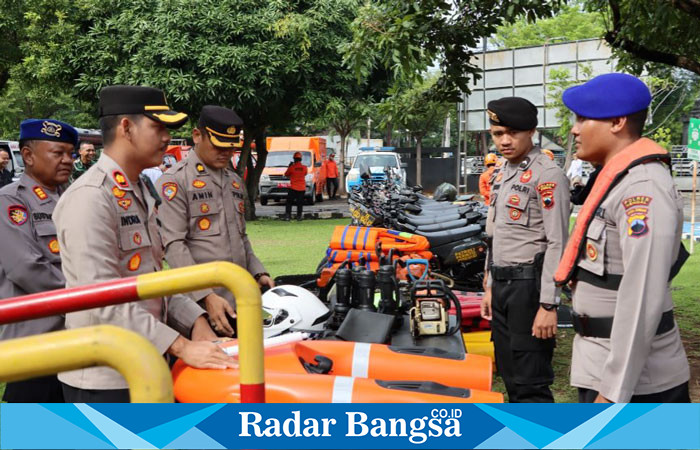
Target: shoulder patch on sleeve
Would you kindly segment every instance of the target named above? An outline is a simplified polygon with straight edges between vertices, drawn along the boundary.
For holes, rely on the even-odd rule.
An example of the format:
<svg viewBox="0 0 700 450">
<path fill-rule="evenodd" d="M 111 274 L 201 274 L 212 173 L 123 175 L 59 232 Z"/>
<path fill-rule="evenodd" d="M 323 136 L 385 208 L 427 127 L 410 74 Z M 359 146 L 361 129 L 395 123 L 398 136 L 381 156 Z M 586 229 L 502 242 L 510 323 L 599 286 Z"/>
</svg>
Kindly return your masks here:
<svg viewBox="0 0 700 450">
<path fill-rule="evenodd" d="M 628 236 L 638 238 L 647 234 L 649 230 L 648 220 L 649 206 L 652 200 L 651 196 L 640 195 L 627 198 L 621 201 L 627 215 L 628 231 Z"/>
<path fill-rule="evenodd" d="M 28 219 L 28 213 L 26 207 L 22 205 L 15 204 L 9 206 L 7 211 L 10 221 L 14 224 L 20 226 L 26 223 Z"/>
</svg>

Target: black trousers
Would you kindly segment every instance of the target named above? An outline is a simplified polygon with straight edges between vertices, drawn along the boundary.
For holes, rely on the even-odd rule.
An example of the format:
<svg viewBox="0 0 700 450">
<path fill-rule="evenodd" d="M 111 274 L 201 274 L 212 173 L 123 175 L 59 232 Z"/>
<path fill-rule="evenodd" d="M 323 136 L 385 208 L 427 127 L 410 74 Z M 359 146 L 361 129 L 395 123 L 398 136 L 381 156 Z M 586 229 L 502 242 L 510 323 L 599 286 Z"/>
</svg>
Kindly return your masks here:
<svg viewBox="0 0 700 450">
<path fill-rule="evenodd" d="M 339 184 L 338 183 L 338 178 L 327 178 L 327 187 L 329 199 L 334 199 L 336 196 L 338 189 Z"/>
<path fill-rule="evenodd" d="M 90 390 L 77 388 L 63 383 L 62 384 L 64 398 L 67 403 L 130 403 L 129 389 L 98 390 Z"/>
<path fill-rule="evenodd" d="M 552 363 L 553 350 L 555 346 L 555 339 L 539 339 L 532 336 L 532 325 L 539 306 L 539 290 L 536 280 L 514 280 L 504 281 L 492 280 L 492 338 L 494 346 L 497 370 L 504 381 L 510 403 L 531 402 L 538 402 L 542 403 L 553 402 L 553 397 L 550 388 L 554 378 Z"/>
<path fill-rule="evenodd" d="M 291 217 L 292 204 L 296 202 L 297 212 L 297 218 L 301 218 L 303 213 L 303 208 L 305 193 L 305 191 L 298 191 L 289 189 L 287 194 L 286 205 L 285 213 L 287 217 Z"/>
<path fill-rule="evenodd" d="M 64 403 L 64 397 L 60 382 L 58 380 L 56 375 L 49 376 L 14 382 L 7 383 L 4 395 L 2 399 L 9 403 Z"/>
<path fill-rule="evenodd" d="M 628 403 L 690 403 L 689 388 L 689 382 L 684 383 L 671 389 L 657 393 L 641 395 L 633 395 Z M 585 388 L 578 388 L 579 403 L 593 403 L 598 395 L 597 391 Z"/>
</svg>

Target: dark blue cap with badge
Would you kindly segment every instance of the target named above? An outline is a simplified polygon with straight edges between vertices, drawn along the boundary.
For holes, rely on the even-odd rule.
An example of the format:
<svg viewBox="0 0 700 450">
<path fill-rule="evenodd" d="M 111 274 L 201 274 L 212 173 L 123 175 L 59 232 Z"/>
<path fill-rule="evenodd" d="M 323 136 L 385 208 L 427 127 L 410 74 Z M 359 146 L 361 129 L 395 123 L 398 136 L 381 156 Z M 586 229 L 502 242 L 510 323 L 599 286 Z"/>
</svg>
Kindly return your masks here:
<svg viewBox="0 0 700 450">
<path fill-rule="evenodd" d="M 493 125 L 503 126 L 522 131 L 536 128 L 538 123 L 537 116 L 538 112 L 536 107 L 528 100 L 520 97 L 506 97 L 491 101 L 487 105 L 487 111 L 489 118 L 489 122 Z"/>
<path fill-rule="evenodd" d="M 562 99 L 564 104 L 572 111 L 580 116 L 592 119 L 603 119 L 626 116 L 647 109 L 652 99 L 649 89 L 641 80 L 629 74 L 617 73 L 610 73 L 598 76 L 581 85 L 568 88 L 563 94 Z"/>
<path fill-rule="evenodd" d="M 78 145 L 78 133 L 76 129 L 67 123 L 52 119 L 28 119 L 21 122 L 20 127 L 20 141 L 29 140 L 38 140 L 64 142 L 72 144 L 74 147 Z"/>
<path fill-rule="evenodd" d="M 241 130 L 243 123 L 242 119 L 232 110 L 224 107 L 212 105 L 207 105 L 202 108 L 198 124 L 198 128 L 206 130 L 213 145 L 222 148 L 241 147 L 243 144 L 241 137 Z"/>
</svg>

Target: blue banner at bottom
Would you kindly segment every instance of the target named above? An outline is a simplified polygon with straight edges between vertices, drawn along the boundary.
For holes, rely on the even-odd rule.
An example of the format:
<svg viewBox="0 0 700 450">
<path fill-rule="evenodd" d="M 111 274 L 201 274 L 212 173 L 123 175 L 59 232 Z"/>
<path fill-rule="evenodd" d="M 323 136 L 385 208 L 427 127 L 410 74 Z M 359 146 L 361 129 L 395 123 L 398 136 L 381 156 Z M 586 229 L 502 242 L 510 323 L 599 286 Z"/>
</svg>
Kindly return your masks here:
<svg viewBox="0 0 700 450">
<path fill-rule="evenodd" d="M 217 404 L 3 404 L 0 408 L 0 447 L 6 449 L 246 449 L 404 449 L 417 447 L 433 449 L 700 449 L 700 404 L 477 404 L 456 407 L 452 404 L 267 404 L 263 405 Z"/>
</svg>

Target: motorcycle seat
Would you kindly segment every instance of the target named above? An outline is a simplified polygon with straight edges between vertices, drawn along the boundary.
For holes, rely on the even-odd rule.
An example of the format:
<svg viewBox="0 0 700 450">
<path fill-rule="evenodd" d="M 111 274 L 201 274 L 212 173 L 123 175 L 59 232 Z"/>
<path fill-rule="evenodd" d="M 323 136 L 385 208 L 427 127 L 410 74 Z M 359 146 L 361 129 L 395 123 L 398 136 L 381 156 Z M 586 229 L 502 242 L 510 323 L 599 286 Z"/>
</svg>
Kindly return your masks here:
<svg viewBox="0 0 700 450">
<path fill-rule="evenodd" d="M 419 233 L 428 239 L 431 247 L 438 247 L 453 242 L 462 240 L 472 236 L 480 235 L 481 231 L 481 227 L 475 224 L 460 228 L 435 232 Z"/>
<path fill-rule="evenodd" d="M 417 234 L 421 234 L 425 232 L 436 232 L 440 231 L 456 229 L 468 226 L 468 222 L 465 218 L 452 221 L 435 223 L 436 224 L 426 224 L 417 226 L 415 233 Z"/>
</svg>

